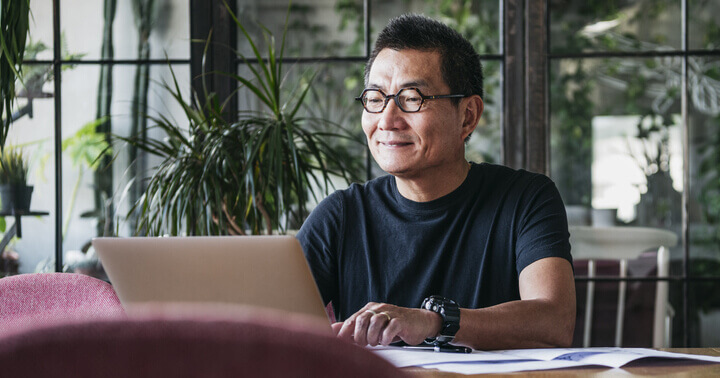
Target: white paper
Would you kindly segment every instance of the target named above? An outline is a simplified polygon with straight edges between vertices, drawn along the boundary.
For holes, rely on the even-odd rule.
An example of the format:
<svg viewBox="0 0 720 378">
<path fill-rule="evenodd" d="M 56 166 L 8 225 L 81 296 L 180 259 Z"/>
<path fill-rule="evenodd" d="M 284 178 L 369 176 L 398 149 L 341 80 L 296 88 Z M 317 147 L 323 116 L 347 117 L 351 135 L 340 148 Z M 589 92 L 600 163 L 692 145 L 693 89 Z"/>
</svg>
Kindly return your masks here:
<svg viewBox="0 0 720 378">
<path fill-rule="evenodd" d="M 435 352 L 431 349 L 426 350 L 397 347 L 379 347 L 370 349 L 372 350 L 398 367 L 425 366 L 435 364 L 459 362 L 485 362 L 485 363 L 502 361 L 503 362 L 513 362 L 527 360 L 526 358 L 489 352 L 477 351 L 473 351 L 473 353 L 457 353 Z"/>
<path fill-rule="evenodd" d="M 554 360 L 556 361 L 561 360 L 578 362 L 584 365 L 598 365 L 617 368 L 621 367 L 631 362 L 647 358 L 678 359 L 682 359 L 699 360 L 720 363 L 720 357 L 705 356 L 667 352 L 643 348 L 550 348 L 548 349 L 526 349 L 495 351 L 495 353 L 522 358 L 542 360 L 547 361 Z"/>
<path fill-rule="evenodd" d="M 553 369 L 572 368 L 583 366 L 571 361 L 525 361 L 521 360 L 516 362 L 507 361 L 503 363 L 456 363 L 438 364 L 423 366 L 424 368 L 441 370 L 440 371 L 471 375 L 480 374 L 488 374 L 507 373 L 527 371 L 549 370 Z"/>
<path fill-rule="evenodd" d="M 688 354 L 674 353 L 642 348 L 557 348 L 505 350 L 489 352 L 475 351 L 470 354 L 434 352 L 430 350 L 421 350 L 398 347 L 379 347 L 372 350 L 398 367 L 406 367 L 415 366 L 465 374 L 496 373 L 502 373 L 518 371 L 543 370 L 565 368 L 574 368 L 586 366 L 601 366 L 613 368 L 619 368 L 631 362 L 643 359 L 675 359 L 694 360 L 720 363 L 720 357 L 705 356 Z"/>
</svg>

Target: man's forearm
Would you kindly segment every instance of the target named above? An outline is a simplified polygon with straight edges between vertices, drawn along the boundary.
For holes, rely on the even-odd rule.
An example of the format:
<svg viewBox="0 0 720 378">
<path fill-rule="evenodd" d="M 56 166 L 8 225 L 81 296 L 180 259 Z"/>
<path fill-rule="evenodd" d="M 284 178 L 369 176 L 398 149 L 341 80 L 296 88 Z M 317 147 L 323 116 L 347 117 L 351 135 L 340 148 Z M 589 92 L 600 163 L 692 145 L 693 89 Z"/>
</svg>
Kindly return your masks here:
<svg viewBox="0 0 720 378">
<path fill-rule="evenodd" d="M 572 343 L 575 321 L 575 305 L 559 304 L 543 299 L 513 301 L 482 309 L 461 309 L 460 329 L 457 334 L 453 344 L 469 346 L 475 349 L 487 350 L 498 349 L 532 348 L 545 347 L 568 347 Z"/>
</svg>

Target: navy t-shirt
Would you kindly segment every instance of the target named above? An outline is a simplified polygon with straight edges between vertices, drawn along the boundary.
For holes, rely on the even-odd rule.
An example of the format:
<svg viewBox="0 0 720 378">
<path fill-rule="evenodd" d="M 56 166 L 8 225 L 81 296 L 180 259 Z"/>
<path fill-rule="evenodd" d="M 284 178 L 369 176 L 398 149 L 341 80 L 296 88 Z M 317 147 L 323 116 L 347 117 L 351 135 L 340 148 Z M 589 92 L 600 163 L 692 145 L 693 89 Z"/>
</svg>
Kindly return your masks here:
<svg viewBox="0 0 720 378">
<path fill-rule="evenodd" d="M 388 303 L 406 307 L 418 307 L 425 297 L 436 294 L 451 298 L 464 308 L 481 308 L 520 299 L 518 276 L 524 268 L 537 260 L 548 257 L 561 257 L 571 262 L 569 238 L 565 208 L 553 182 L 544 175 L 488 164 L 472 164 L 468 177 L 456 190 L 438 199 L 427 202 L 416 202 L 406 199 L 399 193 L 393 176 L 385 176 L 335 192 L 322 201 L 312 212 L 297 235 L 325 303 L 332 301 L 337 320 L 344 320 L 371 301 Z"/>
</svg>

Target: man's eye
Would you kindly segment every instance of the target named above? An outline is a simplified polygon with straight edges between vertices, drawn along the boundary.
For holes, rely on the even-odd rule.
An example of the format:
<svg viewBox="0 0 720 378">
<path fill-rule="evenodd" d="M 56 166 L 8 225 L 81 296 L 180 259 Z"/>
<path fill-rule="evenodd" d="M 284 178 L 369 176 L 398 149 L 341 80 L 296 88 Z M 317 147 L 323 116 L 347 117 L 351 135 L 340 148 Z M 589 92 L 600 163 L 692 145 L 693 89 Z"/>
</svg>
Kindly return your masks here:
<svg viewBox="0 0 720 378">
<path fill-rule="evenodd" d="M 418 103 L 422 101 L 421 97 L 413 96 L 411 97 L 406 97 L 405 100 L 406 103 Z"/>
<path fill-rule="evenodd" d="M 378 104 L 383 102 L 383 99 L 379 98 L 366 98 L 366 103 L 374 104 Z"/>
</svg>

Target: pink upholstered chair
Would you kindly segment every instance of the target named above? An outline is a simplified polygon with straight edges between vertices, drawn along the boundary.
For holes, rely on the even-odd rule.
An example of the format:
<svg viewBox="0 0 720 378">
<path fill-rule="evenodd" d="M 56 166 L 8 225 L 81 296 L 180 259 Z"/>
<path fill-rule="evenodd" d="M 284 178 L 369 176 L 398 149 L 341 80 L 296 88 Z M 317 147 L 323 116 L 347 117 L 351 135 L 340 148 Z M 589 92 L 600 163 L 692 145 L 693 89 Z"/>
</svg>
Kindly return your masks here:
<svg viewBox="0 0 720 378">
<path fill-rule="evenodd" d="M 100 316 L 118 316 L 124 313 L 123 308 L 116 294 L 111 285 L 103 281 L 85 275 L 66 273 L 46 273 L 42 274 L 24 274 L 7 277 L 0 279 L 0 334 L 11 326 L 16 326 L 21 322 L 35 324 L 67 317 L 87 316 L 91 317 Z"/>
<path fill-rule="evenodd" d="M 124 318 L 98 320 L 70 321 L 52 326 L 34 328 L 22 333 L 0 338 L 0 365 L 3 375 L 33 377 L 200 377 L 403 377 L 407 375 L 370 351 L 334 337 L 328 327 L 320 327 L 306 318 L 293 315 L 267 315 L 260 311 L 251 309 L 236 316 L 211 316 L 194 314 L 154 313 L 139 316 L 134 313 Z"/>
</svg>

